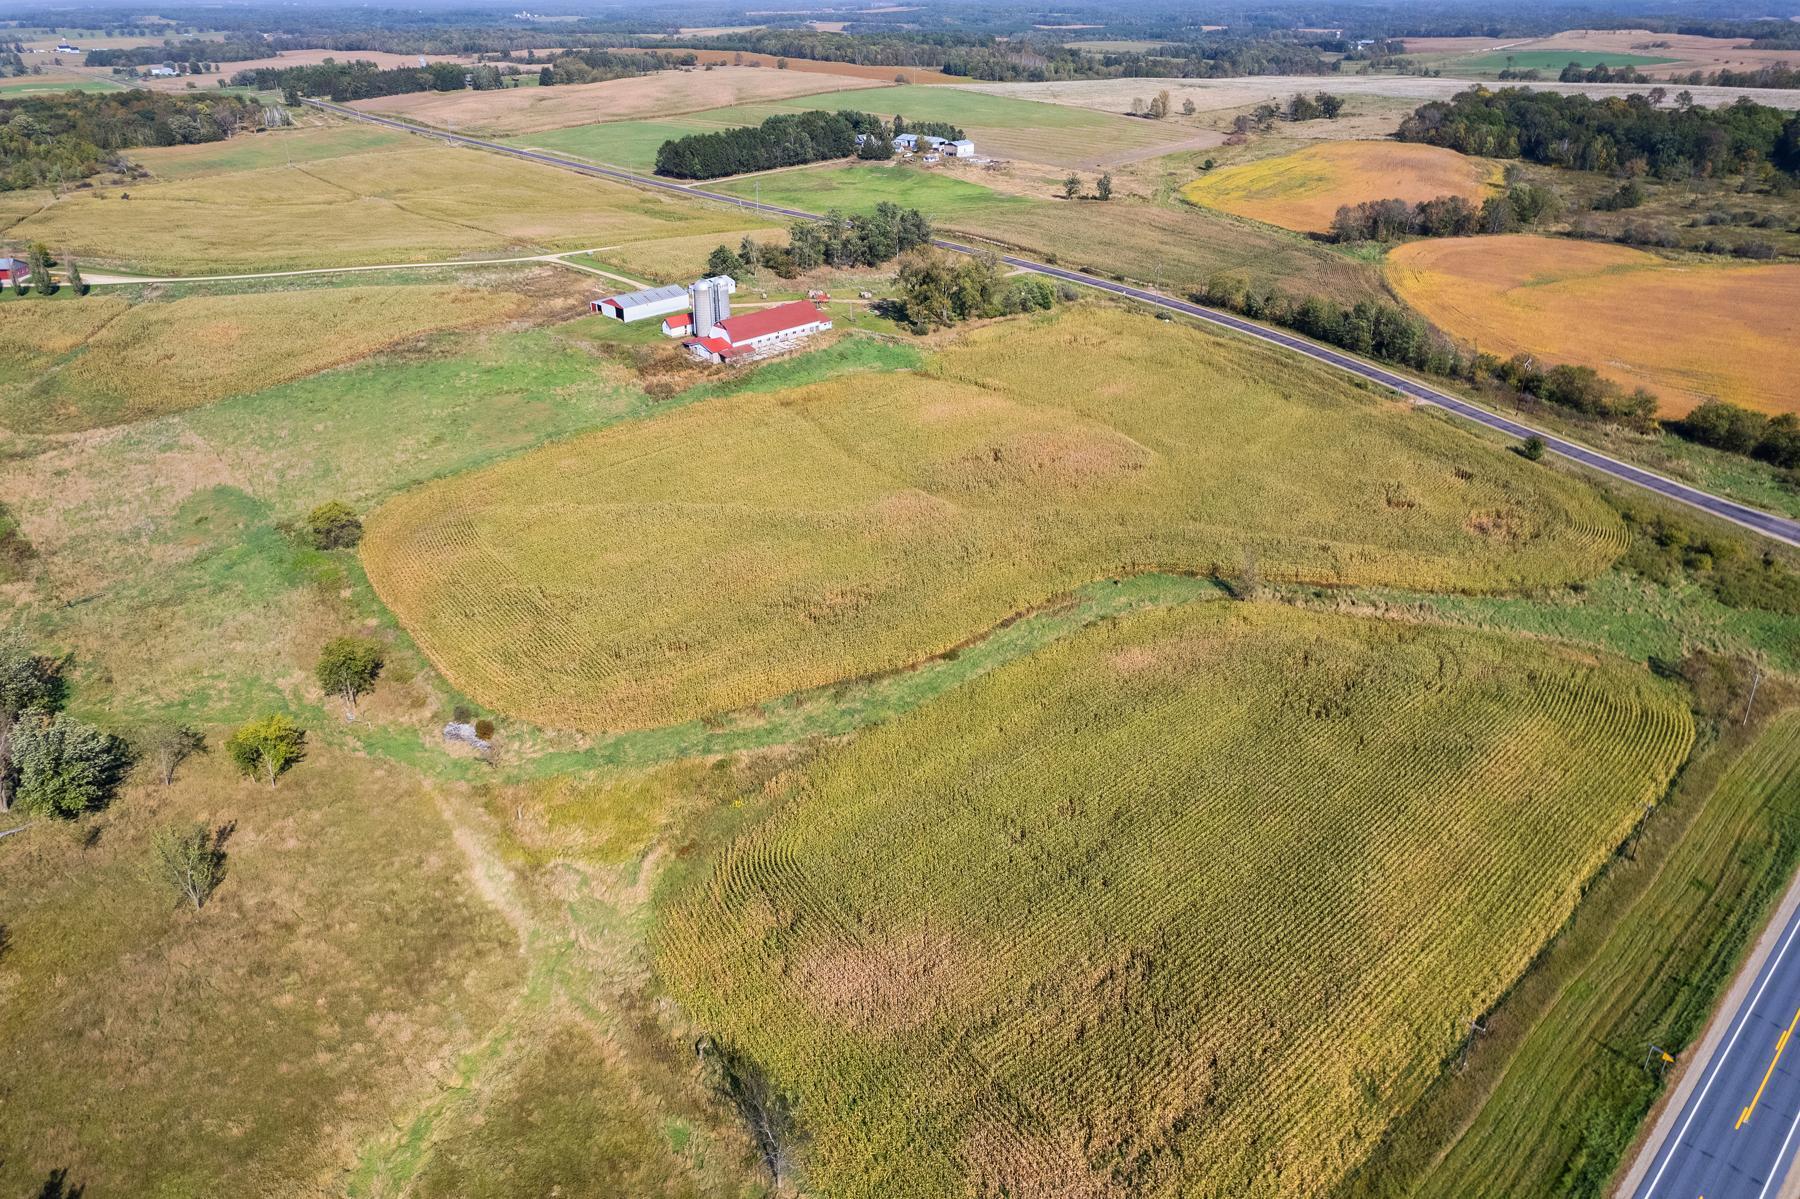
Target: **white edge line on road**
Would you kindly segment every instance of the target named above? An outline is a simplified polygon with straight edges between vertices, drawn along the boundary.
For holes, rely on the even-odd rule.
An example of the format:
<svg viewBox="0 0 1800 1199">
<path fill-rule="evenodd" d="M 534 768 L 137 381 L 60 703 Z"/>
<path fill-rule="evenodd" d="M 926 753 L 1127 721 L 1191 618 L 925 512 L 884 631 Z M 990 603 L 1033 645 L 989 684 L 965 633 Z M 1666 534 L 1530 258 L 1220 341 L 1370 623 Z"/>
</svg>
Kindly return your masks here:
<svg viewBox="0 0 1800 1199">
<path fill-rule="evenodd" d="M 1641 1199 L 1651 1199 L 1682 1141 L 1703 1106 L 1707 1095 L 1730 1055 L 1739 1037 L 1750 1022 L 1750 1018 L 1800 929 L 1800 919 L 1796 919 L 1790 926 L 1779 951 L 1766 965 L 1762 981 L 1748 1003 L 1744 1005 L 1737 1025 L 1725 1045 L 1715 1054 L 1710 1075 L 1698 1094 L 1690 1100 L 1688 1114 L 1678 1131 L 1664 1145 L 1663 1162 L 1640 1195 Z M 1781 1155 L 1785 1157 L 1786 1141 Z"/>
<path fill-rule="evenodd" d="M 1788 1150 L 1796 1131 L 1800 1129 L 1800 1112 L 1797 1112 L 1794 1119 L 1770 1168 L 1770 1173 L 1758 1195 L 1758 1199 L 1766 1199 L 1770 1191 L 1783 1177 L 1786 1172 L 1781 1168 L 1788 1155 Z"/>
</svg>

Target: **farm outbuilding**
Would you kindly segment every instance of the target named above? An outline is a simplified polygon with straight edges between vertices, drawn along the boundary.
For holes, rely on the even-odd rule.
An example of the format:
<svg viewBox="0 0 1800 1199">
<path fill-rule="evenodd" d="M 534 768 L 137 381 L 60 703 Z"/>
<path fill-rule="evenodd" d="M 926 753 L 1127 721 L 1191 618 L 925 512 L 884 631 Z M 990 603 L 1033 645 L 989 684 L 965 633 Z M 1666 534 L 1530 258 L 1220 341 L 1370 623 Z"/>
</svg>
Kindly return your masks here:
<svg viewBox="0 0 1800 1199">
<path fill-rule="evenodd" d="M 718 322 L 707 335 L 689 338 L 682 344 L 699 359 L 720 363 L 767 353 L 815 334 L 832 328 L 832 321 L 814 304 L 808 301 L 793 301 L 767 309 L 740 314 Z"/>
<path fill-rule="evenodd" d="M 592 302 L 591 307 L 594 312 L 625 322 L 663 316 L 684 310 L 688 304 L 688 289 L 679 285 L 671 285 L 606 297 Z"/>
<path fill-rule="evenodd" d="M 19 279 L 28 278 L 30 274 L 30 266 L 26 260 L 0 255 L 0 285 L 8 285 Z"/>
</svg>

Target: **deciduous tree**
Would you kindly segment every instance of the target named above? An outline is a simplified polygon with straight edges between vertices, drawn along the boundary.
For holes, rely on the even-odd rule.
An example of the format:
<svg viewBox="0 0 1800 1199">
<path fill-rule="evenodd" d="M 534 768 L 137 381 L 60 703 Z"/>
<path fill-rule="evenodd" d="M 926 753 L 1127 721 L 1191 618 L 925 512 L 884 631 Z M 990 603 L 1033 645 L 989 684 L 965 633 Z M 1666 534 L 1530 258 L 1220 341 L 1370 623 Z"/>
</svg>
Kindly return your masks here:
<svg viewBox="0 0 1800 1199">
<path fill-rule="evenodd" d="M 12 732 L 11 747 L 18 805 L 25 810 L 67 819 L 106 805 L 130 761 L 125 746 L 118 738 L 63 713 L 27 712 Z"/>
<path fill-rule="evenodd" d="M 334 500 L 318 505 L 307 514 L 306 523 L 310 540 L 316 549 L 350 548 L 359 543 L 364 527 L 353 509 L 343 502 Z"/>
<path fill-rule="evenodd" d="M 372 641 L 354 637 L 337 637 L 324 646 L 315 668 L 315 675 L 324 691 L 343 699 L 348 717 L 354 720 L 357 699 L 371 689 L 384 663 L 384 655 L 380 645 Z"/>
<path fill-rule="evenodd" d="M 304 757 L 305 731 L 285 715 L 277 713 L 249 723 L 234 731 L 225 744 L 226 751 L 240 771 L 247 776 L 264 778 L 272 788 L 279 777 Z"/>
<path fill-rule="evenodd" d="M 224 879 L 226 871 L 225 843 L 230 833 L 230 825 L 211 831 L 204 825 L 197 824 L 187 828 L 165 826 L 153 834 L 151 868 L 152 876 L 175 891 L 181 901 L 188 903 L 198 912 Z"/>
</svg>

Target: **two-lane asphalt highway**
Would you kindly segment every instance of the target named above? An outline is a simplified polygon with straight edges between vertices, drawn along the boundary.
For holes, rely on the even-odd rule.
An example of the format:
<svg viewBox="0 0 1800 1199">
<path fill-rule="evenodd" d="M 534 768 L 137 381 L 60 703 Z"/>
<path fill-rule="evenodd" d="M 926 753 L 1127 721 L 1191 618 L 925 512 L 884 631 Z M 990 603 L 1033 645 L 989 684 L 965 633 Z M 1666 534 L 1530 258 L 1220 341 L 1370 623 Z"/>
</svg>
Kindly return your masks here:
<svg viewBox="0 0 1800 1199">
<path fill-rule="evenodd" d="M 1743 1002 L 1717 1039 L 1709 1060 L 1694 1063 L 1699 1077 L 1668 1129 L 1629 1199 L 1776 1199 L 1800 1149 L 1800 942 L 1800 910 L 1798 906 L 1789 916 L 1761 969 L 1753 976 Z"/>
<path fill-rule="evenodd" d="M 1223 327 L 1297 353 L 1393 389 L 1409 397 L 1516 438 L 1540 437 L 1548 450 L 1612 478 L 1694 507 L 1791 546 L 1800 546 L 1800 521 L 1784 518 L 1712 494 L 1618 460 L 1583 445 L 1551 435 L 1348 354 L 1226 313 L 1149 290 L 1003 253 L 997 257 L 1009 266 L 1103 291 Z M 772 215 L 811 220 L 821 219 L 819 214 L 772 204 L 761 203 L 668 180 L 541 151 L 442 131 L 316 99 L 305 103 L 353 119 L 597 177 L 698 197 Z M 933 244 L 962 254 L 986 252 L 974 246 L 938 238 Z"/>
</svg>

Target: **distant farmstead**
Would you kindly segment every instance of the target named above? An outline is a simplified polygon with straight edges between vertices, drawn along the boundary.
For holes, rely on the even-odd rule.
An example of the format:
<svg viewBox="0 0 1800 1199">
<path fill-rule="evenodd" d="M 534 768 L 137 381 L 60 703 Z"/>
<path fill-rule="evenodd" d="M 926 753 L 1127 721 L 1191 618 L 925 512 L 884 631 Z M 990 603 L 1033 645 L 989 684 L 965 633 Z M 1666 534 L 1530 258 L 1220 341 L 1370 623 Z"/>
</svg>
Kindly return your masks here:
<svg viewBox="0 0 1800 1199">
<path fill-rule="evenodd" d="M 798 300 L 757 311 L 747 312 L 718 321 L 706 335 L 687 338 L 682 344 L 696 357 L 705 361 L 724 363 L 756 357 L 787 348 L 798 341 L 831 329 L 834 323 L 811 301 Z"/>
<path fill-rule="evenodd" d="M 932 135 L 906 133 L 896 136 L 892 141 L 896 149 L 910 154 L 923 150 L 935 154 L 961 158 L 972 158 L 976 155 L 973 141 L 969 139 L 952 140 Z"/>
</svg>

